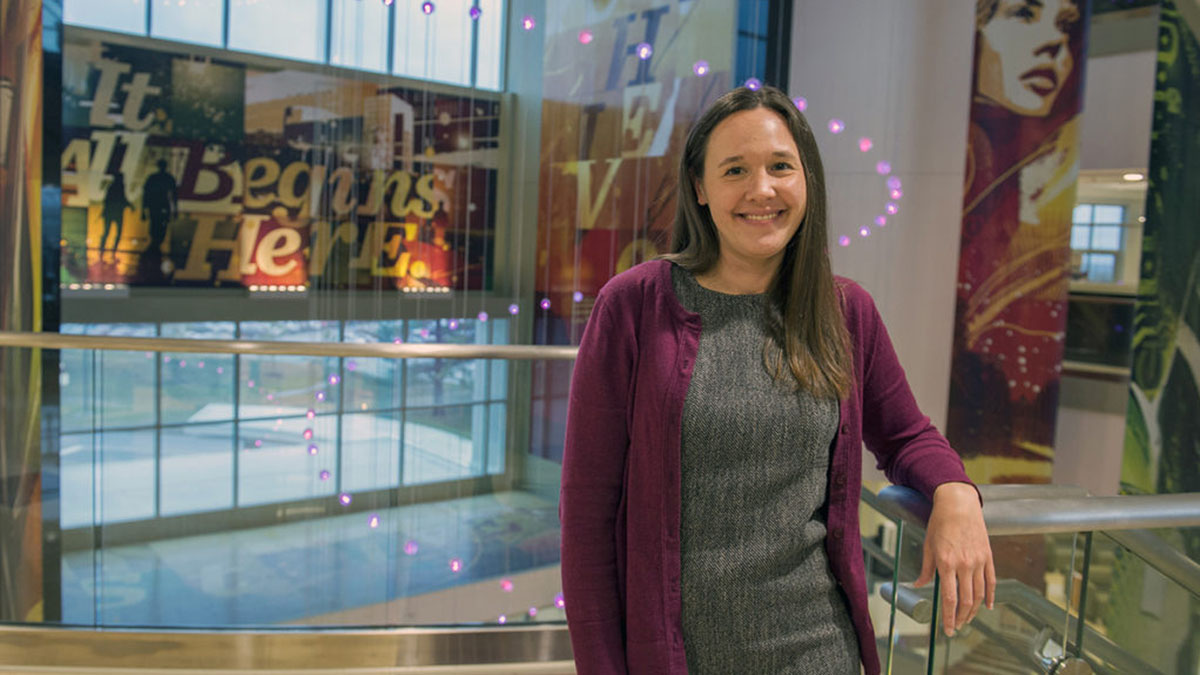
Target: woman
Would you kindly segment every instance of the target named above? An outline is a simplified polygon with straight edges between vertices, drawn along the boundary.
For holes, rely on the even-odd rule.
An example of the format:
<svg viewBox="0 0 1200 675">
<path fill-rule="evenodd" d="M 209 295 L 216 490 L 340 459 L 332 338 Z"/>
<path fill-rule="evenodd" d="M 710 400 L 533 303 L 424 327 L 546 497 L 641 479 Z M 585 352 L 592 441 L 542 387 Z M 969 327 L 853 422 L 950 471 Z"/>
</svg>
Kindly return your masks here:
<svg viewBox="0 0 1200 675">
<path fill-rule="evenodd" d="M 691 130 L 681 162 L 672 254 L 618 275 L 601 290 L 582 340 L 571 386 L 560 504 L 564 595 L 578 673 L 822 672 L 875 674 L 880 669 L 869 618 L 857 516 L 864 438 L 893 482 L 915 487 L 934 501 L 920 583 L 930 581 L 934 567 L 942 574 L 947 632 L 969 620 L 995 585 L 978 497 L 956 455 L 916 406 L 871 299 L 858 285 L 832 277 L 827 254 L 823 173 L 812 130 L 790 100 L 776 88 L 736 89 L 716 101 Z"/>
</svg>

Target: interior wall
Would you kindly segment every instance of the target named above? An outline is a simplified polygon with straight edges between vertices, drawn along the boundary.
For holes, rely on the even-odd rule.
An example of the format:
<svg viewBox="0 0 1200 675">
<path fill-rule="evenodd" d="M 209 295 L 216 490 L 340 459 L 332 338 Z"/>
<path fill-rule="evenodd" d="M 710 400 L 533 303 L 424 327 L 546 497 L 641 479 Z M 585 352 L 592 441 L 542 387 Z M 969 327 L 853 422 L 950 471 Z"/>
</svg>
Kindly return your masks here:
<svg viewBox="0 0 1200 675">
<path fill-rule="evenodd" d="M 1156 53 L 1153 49 L 1133 52 L 1090 57 L 1087 64 L 1084 107 L 1081 131 L 1080 170 L 1102 170 L 1132 168 L 1145 169 L 1149 160 L 1149 141 L 1152 122 Z"/>
<path fill-rule="evenodd" d="M 835 272 L 856 280 L 874 296 L 922 410 L 943 428 L 947 411 L 956 278 L 971 80 L 975 13 L 974 3 L 932 3 L 916 0 L 879 3 L 872 0 L 796 0 L 792 41 L 790 93 L 807 98 L 807 115 L 817 131 L 829 184 L 833 265 Z M 864 239 L 857 231 L 881 213 L 887 198 L 885 179 L 874 170 L 879 160 L 887 160 L 903 185 L 898 214 Z M 833 116 L 845 122 L 845 131 L 835 137 L 826 126 Z M 872 149 L 864 154 L 858 144 L 861 136 L 871 139 Z M 843 235 L 851 237 L 851 246 L 841 247 L 835 242 Z"/>
</svg>

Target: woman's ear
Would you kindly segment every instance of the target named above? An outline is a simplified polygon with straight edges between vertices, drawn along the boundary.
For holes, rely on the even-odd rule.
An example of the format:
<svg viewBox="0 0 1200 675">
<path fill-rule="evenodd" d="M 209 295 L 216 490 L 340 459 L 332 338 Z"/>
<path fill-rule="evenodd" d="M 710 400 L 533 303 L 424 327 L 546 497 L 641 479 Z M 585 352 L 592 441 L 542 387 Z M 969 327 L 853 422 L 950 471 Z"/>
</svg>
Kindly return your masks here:
<svg viewBox="0 0 1200 675">
<path fill-rule="evenodd" d="M 693 179 L 693 183 L 697 198 L 698 205 L 707 205 L 707 199 L 701 183 L 698 179 Z"/>
</svg>

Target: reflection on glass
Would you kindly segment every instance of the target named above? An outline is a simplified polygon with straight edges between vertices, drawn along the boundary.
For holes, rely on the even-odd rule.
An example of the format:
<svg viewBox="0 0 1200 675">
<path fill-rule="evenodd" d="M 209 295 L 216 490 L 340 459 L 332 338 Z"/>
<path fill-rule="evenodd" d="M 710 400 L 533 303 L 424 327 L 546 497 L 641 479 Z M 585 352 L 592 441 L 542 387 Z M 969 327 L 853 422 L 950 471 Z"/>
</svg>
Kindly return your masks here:
<svg viewBox="0 0 1200 675">
<path fill-rule="evenodd" d="M 1118 205 L 1112 205 L 1096 204 L 1094 208 L 1093 223 L 1098 224 L 1120 224 L 1124 223 L 1124 215 L 1125 207 Z"/>
<path fill-rule="evenodd" d="M 154 445 L 154 430 L 113 431 L 64 435 L 61 441 L 60 458 L 61 523 L 64 528 L 151 518 L 156 512 Z"/>
<path fill-rule="evenodd" d="M 221 46 L 223 26 L 224 0 L 187 0 L 183 2 L 174 2 L 164 1 L 154 5 L 151 14 L 151 35 L 158 38 L 217 46 Z"/>
<path fill-rule="evenodd" d="M 232 423 L 218 423 L 165 427 L 161 429 L 161 516 L 174 515 L 233 508 L 233 466 L 235 443 Z"/>
<path fill-rule="evenodd" d="M 426 15 L 420 2 L 395 3 L 395 42 L 393 72 L 397 75 L 444 82 L 466 86 L 470 85 L 471 36 L 472 26 L 467 3 L 442 2 L 436 3 L 436 11 Z"/>
<path fill-rule="evenodd" d="M 502 89 L 502 77 L 501 68 L 504 62 L 502 55 L 502 42 L 504 37 L 503 24 L 505 9 L 503 0 L 481 0 L 478 4 L 481 11 L 478 20 L 478 50 L 476 62 L 476 79 L 475 86 L 479 88 L 498 91 Z"/>
<path fill-rule="evenodd" d="M 162 355 L 161 380 L 161 424 L 233 420 L 234 355 L 229 354 L 167 354 Z M 163 338 L 181 338 L 222 340 L 235 338 L 235 328 L 233 322 L 197 322 L 193 323 L 163 323 L 161 332 Z"/>
</svg>

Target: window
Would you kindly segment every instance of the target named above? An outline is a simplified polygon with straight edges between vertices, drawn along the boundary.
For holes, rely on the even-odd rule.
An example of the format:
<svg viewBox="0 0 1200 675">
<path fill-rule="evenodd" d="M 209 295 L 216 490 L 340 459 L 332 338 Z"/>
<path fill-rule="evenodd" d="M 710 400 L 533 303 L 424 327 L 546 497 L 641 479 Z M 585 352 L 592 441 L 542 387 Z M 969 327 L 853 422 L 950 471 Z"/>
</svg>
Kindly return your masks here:
<svg viewBox="0 0 1200 675">
<path fill-rule="evenodd" d="M 1124 245 L 1124 234 L 1126 207 L 1122 205 L 1081 203 L 1074 208 L 1070 243 L 1072 252 L 1072 279 L 1101 283 L 1115 283 L 1121 280 L 1119 273 Z"/>
</svg>

